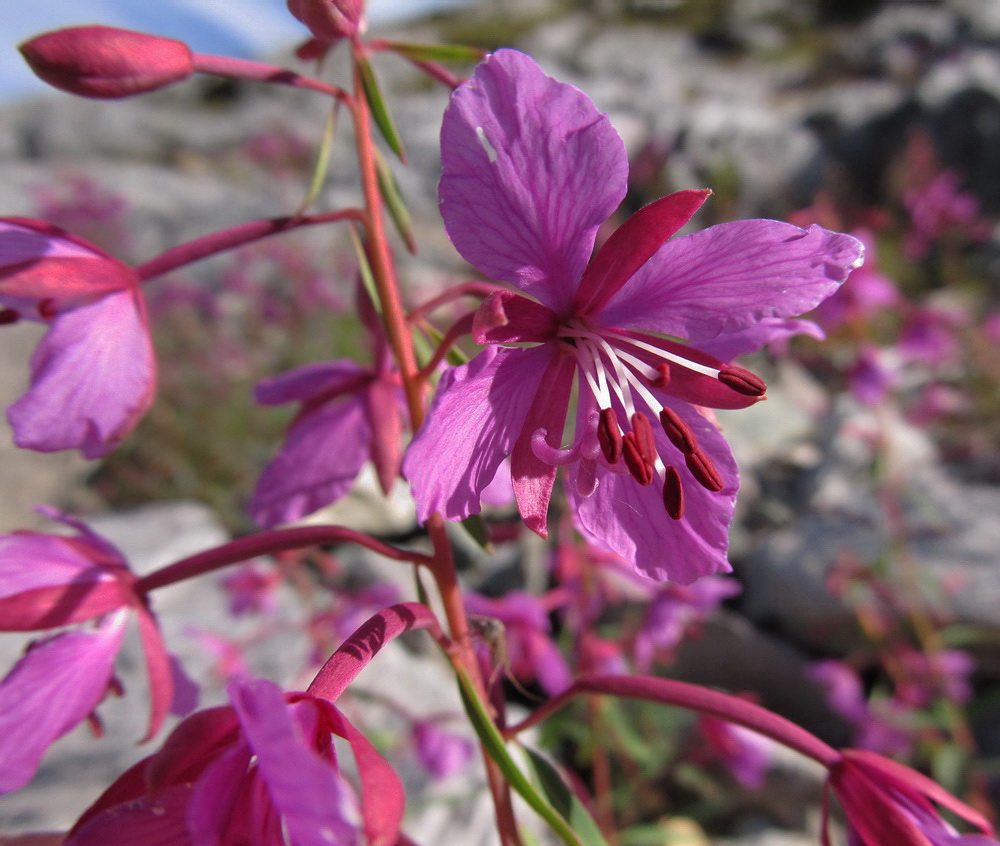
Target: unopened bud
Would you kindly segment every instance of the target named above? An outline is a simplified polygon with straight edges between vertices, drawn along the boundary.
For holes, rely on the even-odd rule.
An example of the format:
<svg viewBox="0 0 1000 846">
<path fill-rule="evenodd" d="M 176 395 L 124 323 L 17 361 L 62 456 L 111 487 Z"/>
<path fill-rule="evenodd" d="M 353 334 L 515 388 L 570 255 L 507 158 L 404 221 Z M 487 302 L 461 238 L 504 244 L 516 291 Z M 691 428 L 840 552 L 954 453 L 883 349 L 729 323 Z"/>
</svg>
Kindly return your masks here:
<svg viewBox="0 0 1000 846">
<path fill-rule="evenodd" d="M 287 6 L 292 15 L 305 24 L 317 39 L 324 42 L 331 42 L 354 36 L 362 27 L 364 0 L 287 0 Z"/>
<path fill-rule="evenodd" d="M 177 40 L 126 30 L 96 25 L 63 29 L 43 34 L 23 43 L 19 48 L 26 61 L 38 77 L 58 89 L 81 96 L 102 99 L 115 99 L 152 91 L 190 77 L 194 71 L 193 56 L 187 45 Z"/>
</svg>

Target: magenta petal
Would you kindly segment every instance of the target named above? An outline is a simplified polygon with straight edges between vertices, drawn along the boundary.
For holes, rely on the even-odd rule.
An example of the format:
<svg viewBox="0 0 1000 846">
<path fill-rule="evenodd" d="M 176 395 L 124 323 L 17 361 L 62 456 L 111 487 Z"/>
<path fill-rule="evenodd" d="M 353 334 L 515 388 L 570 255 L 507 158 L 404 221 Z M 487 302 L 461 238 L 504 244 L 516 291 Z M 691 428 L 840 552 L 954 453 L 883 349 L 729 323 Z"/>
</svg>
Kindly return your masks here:
<svg viewBox="0 0 1000 846">
<path fill-rule="evenodd" d="M 242 738 L 213 758 L 194 784 L 188 804 L 183 814 L 191 844 L 211 844 L 231 842 L 235 839 L 233 835 L 248 827 L 245 820 L 248 808 L 240 805 L 240 797 L 250 786 L 256 774 L 250 769 L 253 753 L 246 741 Z"/>
<path fill-rule="evenodd" d="M 335 396 L 339 393 L 350 390 L 359 384 L 359 380 L 370 375 L 369 371 L 349 359 L 330 362 L 319 362 L 306 365 L 262 381 L 255 386 L 254 395 L 256 402 L 265 405 L 277 405 L 295 401 L 305 401 L 321 395 Z"/>
<path fill-rule="evenodd" d="M 578 315 L 597 313 L 614 295 L 656 252 L 674 234 L 692 217 L 712 192 L 704 189 L 679 191 L 645 206 L 626 220 L 607 240 L 588 264 L 574 301 L 574 313 Z"/>
<path fill-rule="evenodd" d="M 177 846 L 189 843 L 190 839 L 185 819 L 185 813 L 192 791 L 190 783 L 171 786 L 153 795 L 141 795 L 131 800 L 108 808 L 88 819 L 66 839 L 64 846 L 106 846 L 112 842 L 116 846 Z"/>
<path fill-rule="evenodd" d="M 97 458 L 111 451 L 137 423 L 152 401 L 156 366 L 146 322 L 145 309 L 138 291 L 122 291 L 58 316 L 36 350 L 31 363 L 31 389 L 7 410 L 18 446 L 46 452 L 78 448 L 86 458 Z"/>
<path fill-rule="evenodd" d="M 727 557 L 729 527 L 732 519 L 738 485 L 738 472 L 726 441 L 709 421 L 686 405 L 677 403 L 670 406 L 696 434 L 701 449 L 711 457 L 725 484 L 720 492 L 711 492 L 700 486 L 687 470 L 682 456 L 659 431 L 655 434 L 657 448 L 665 463 L 674 465 L 680 473 L 686 504 L 683 519 L 673 520 L 664 509 L 661 482 L 656 476 L 650 486 L 641 486 L 629 475 L 613 473 L 598 465 L 598 488 L 589 498 L 579 495 L 575 481 L 576 468 L 567 488 L 576 526 L 587 540 L 624 558 L 642 575 L 655 580 L 688 584 L 703 576 L 731 570 Z"/>
<path fill-rule="evenodd" d="M 83 540 L 32 532 L 0 536 L 0 631 L 23 631 L 55 627 L 96 617 L 126 604 L 130 598 L 127 589 L 120 579 L 125 565 L 119 560 L 117 567 Z"/>
<path fill-rule="evenodd" d="M 386 380 L 377 379 L 372 381 L 364 395 L 365 408 L 372 434 L 370 442 L 370 455 L 381 488 L 384 494 L 388 495 L 400 473 L 402 454 L 403 432 L 403 415 L 405 411 L 405 402 L 400 388 Z"/>
<path fill-rule="evenodd" d="M 143 743 L 157 734 L 169 710 L 174 697 L 174 675 L 169 656 L 155 618 L 150 610 L 144 606 L 136 609 L 144 659 L 150 687 L 150 716 L 146 734 Z"/>
<path fill-rule="evenodd" d="M 357 827 L 344 815 L 346 784 L 333 766 L 308 747 L 293 720 L 291 712 L 280 689 L 268 680 L 231 682 L 228 690 L 248 741 L 257 757 L 257 766 L 292 841 L 299 846 L 328 846 L 332 843 L 350 845 L 359 841 Z"/>
<path fill-rule="evenodd" d="M 467 364 L 449 370 L 442 378 L 425 422 L 413 439 L 404 459 L 403 473 L 411 483 L 419 520 L 424 521 L 437 510 L 450 520 L 460 520 L 481 510 L 480 495 L 493 479 L 500 464 L 512 451 L 549 363 L 557 351 L 553 344 L 526 349 L 501 349 L 489 346 Z"/>
<path fill-rule="evenodd" d="M 530 57 L 506 48 L 493 54 L 478 66 L 472 78 L 455 91 L 444 117 L 441 135 L 443 171 L 439 191 L 440 207 L 449 236 L 463 257 L 490 278 L 509 282 L 559 312 L 566 310 L 591 254 L 598 226 L 615 210 L 625 195 L 628 159 L 622 141 L 608 120 L 579 89 L 546 76 Z"/>
<path fill-rule="evenodd" d="M 475 314 L 472 333 L 473 339 L 480 344 L 510 344 L 528 342 L 545 342 L 555 337 L 559 323 L 558 317 L 547 306 L 511 291 L 498 291 L 486 298 Z"/>
<path fill-rule="evenodd" d="M 795 336 L 804 334 L 822 341 L 826 335 L 813 320 L 766 318 L 748 328 L 732 333 L 727 332 L 705 341 L 699 341 L 699 347 L 703 352 L 728 362 L 739 356 L 755 351 L 771 343 L 781 343 Z"/>
<path fill-rule="evenodd" d="M 863 259 L 863 244 L 851 236 L 830 232 L 814 225 L 804 230 L 787 223 L 770 220 L 747 220 L 717 225 L 667 242 L 606 305 L 597 318 L 603 325 L 647 329 L 693 340 L 711 338 L 719 333 L 739 331 L 765 318 L 796 316 L 809 311 L 831 294 Z"/>
<path fill-rule="evenodd" d="M 120 648 L 128 613 L 120 610 L 107 618 L 98 629 L 91 631 L 75 631 L 58 635 L 31 649 L 17 663 L 0 685 L 0 793 L 6 793 L 24 786 L 32 779 L 45 752 L 52 743 L 75 727 L 93 711 L 104 696 L 111 677 L 113 662 Z"/>
<path fill-rule="evenodd" d="M 250 515 L 257 524 L 265 528 L 298 520 L 342 497 L 352 486 L 369 453 L 372 434 L 362 397 L 353 397 L 321 406 L 303 416 L 292 426 L 280 451 L 268 465 L 258 481 L 249 507 Z"/>
</svg>

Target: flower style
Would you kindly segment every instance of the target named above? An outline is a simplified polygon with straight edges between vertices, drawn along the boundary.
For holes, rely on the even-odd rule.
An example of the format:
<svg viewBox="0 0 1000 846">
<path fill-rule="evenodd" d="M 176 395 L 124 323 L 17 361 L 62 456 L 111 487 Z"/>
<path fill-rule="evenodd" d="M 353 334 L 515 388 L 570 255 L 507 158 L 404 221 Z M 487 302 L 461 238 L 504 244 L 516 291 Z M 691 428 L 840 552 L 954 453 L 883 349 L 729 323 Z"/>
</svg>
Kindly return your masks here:
<svg viewBox="0 0 1000 846">
<path fill-rule="evenodd" d="M 366 460 L 373 461 L 382 490 L 387 495 L 399 473 L 403 407 L 397 373 L 384 366 L 368 369 L 348 360 L 309 364 L 258 384 L 254 396 L 260 404 L 273 405 L 294 401 L 302 402 L 301 410 L 288 430 L 285 443 L 258 480 L 249 508 L 252 519 L 266 529 L 298 520 L 346 495 Z"/>
<path fill-rule="evenodd" d="M 847 817 L 852 842 L 861 846 L 883 846 L 889 843 L 900 846 L 996 846 L 997 842 L 989 822 L 973 809 L 953 797 L 927 777 L 891 760 L 867 751 L 849 749 L 843 751 L 840 759 L 831 766 L 828 784 L 839 798 Z M 983 834 L 960 834 L 940 816 L 933 803 L 941 805 L 981 830 Z M 823 843 L 829 844 L 824 820 Z"/>
<path fill-rule="evenodd" d="M 17 446 L 46 452 L 77 448 L 87 458 L 97 458 L 111 451 L 132 430 L 153 400 L 156 370 L 145 305 L 135 273 L 123 263 L 66 232 L 39 221 L 11 218 L 0 219 L 0 325 L 27 319 L 49 324 L 50 329 L 32 356 L 30 389 L 7 410 Z"/>
<path fill-rule="evenodd" d="M 136 612 L 150 684 L 151 708 L 147 739 L 157 732 L 174 698 L 174 670 L 152 613 L 143 597 L 133 590 L 136 578 L 117 549 L 81 523 L 65 516 L 56 517 L 79 532 L 74 538 L 26 531 L 0 537 L 0 631 L 37 631 L 96 620 L 95 628 L 65 631 L 33 645 L 0 684 L 0 792 L 17 789 L 30 782 L 48 746 L 91 714 L 104 697 L 111 680 L 114 660 L 121 645 L 129 610 Z"/>
<path fill-rule="evenodd" d="M 508 455 L 519 512 L 528 526 L 545 537 L 548 506 L 558 466 L 569 468 L 568 494 L 577 527 L 588 540 L 620 555 L 647 577 L 688 583 L 702 575 L 729 569 L 725 551 L 739 477 L 725 440 L 699 407 L 744 408 L 764 397 L 765 385 L 756 376 L 715 356 L 741 353 L 804 328 L 787 318 L 809 310 L 832 293 L 861 259 L 862 245 L 849 236 L 767 220 L 732 222 L 668 241 L 706 200 L 708 191 L 681 191 L 649 205 L 628 219 L 591 258 L 598 227 L 616 210 L 625 194 L 628 164 L 622 140 L 583 92 L 545 76 L 530 57 L 503 49 L 489 57 L 454 94 L 443 121 L 440 206 L 448 233 L 458 251 L 484 274 L 519 289 L 492 294 L 477 311 L 472 336 L 487 349 L 443 376 L 427 420 L 415 437 L 404 461 L 422 521 L 435 511 L 454 521 L 480 511 L 481 494 Z M 577 411 L 571 446 L 560 449 L 574 385 Z M 664 336 L 697 342 L 697 348 Z"/>
</svg>

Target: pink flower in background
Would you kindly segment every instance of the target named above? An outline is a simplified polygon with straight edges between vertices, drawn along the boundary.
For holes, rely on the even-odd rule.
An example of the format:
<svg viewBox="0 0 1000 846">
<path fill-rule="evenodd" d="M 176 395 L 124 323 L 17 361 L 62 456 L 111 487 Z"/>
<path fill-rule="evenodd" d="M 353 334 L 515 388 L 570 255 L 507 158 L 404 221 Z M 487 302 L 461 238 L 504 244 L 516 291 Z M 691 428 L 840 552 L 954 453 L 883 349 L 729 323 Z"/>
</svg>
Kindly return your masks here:
<svg viewBox="0 0 1000 846">
<path fill-rule="evenodd" d="M 888 309 L 900 304 L 901 296 L 893 280 L 879 272 L 876 250 L 876 237 L 870 230 L 864 229 L 851 232 L 864 246 L 865 263 L 853 272 L 843 286 L 832 296 L 822 302 L 812 315 L 825 329 L 834 330 L 847 323 L 869 319 Z"/>
<path fill-rule="evenodd" d="M 738 477 L 727 443 L 698 407 L 743 408 L 761 399 L 766 387 L 753 375 L 716 357 L 712 347 L 761 326 L 752 346 L 788 335 L 787 319 L 817 306 L 860 263 L 862 247 L 855 239 L 813 227 L 805 230 L 775 221 L 739 221 L 667 241 L 705 201 L 708 191 L 683 191 L 647 206 L 624 223 L 592 257 L 598 227 L 616 210 L 625 195 L 628 165 L 623 143 L 611 125 L 582 92 L 545 76 L 529 56 L 505 49 L 490 56 L 454 95 L 443 120 L 440 207 L 448 233 L 459 252 L 485 275 L 519 289 L 492 294 L 477 311 L 473 336 L 488 349 L 443 376 L 424 426 L 415 436 L 404 462 L 422 521 L 437 511 L 454 521 L 480 511 L 482 494 L 508 455 L 518 508 L 527 526 L 545 537 L 549 502 L 558 466 L 569 469 L 567 490 L 577 527 L 589 541 L 620 555 L 647 577 L 689 583 L 700 576 L 729 569 L 726 552 Z M 575 386 L 577 395 L 575 428 L 569 448 L 560 445 Z M 665 338 L 669 335 L 695 341 L 699 348 Z"/>
<path fill-rule="evenodd" d="M 47 452 L 76 448 L 87 458 L 97 458 L 111 451 L 134 427 L 152 402 L 156 377 L 156 365 L 149 332 L 145 305 L 136 275 L 126 265 L 68 233 L 38 221 L 10 218 L 0 220 L 0 324 L 26 319 L 47 323 L 50 329 L 32 356 L 30 389 L 7 410 L 17 446 Z"/>
<path fill-rule="evenodd" d="M 774 741 L 744 727 L 704 715 L 698 715 L 698 727 L 712 754 L 724 763 L 739 783 L 748 788 L 755 789 L 762 786 L 772 762 L 775 746 Z"/>
<path fill-rule="evenodd" d="M 77 536 L 60 536 L 26 531 L 0 536 L 0 631 L 39 631 L 96 620 L 95 628 L 62 633 L 34 645 L 0 684 L 0 701 L 9 703 L 3 712 L 11 716 L 42 696 L 49 702 L 17 730 L 0 731 L 0 771 L 5 772 L 6 789 L 16 789 L 29 781 L 48 746 L 93 710 L 104 696 L 130 609 L 136 614 L 150 686 L 150 714 L 147 739 L 157 732 L 174 701 L 176 673 L 146 599 L 133 591 L 136 578 L 117 549 L 80 522 L 64 515 L 52 515 L 77 530 Z M 85 671 L 94 675 L 91 681 L 82 680 Z"/>
<path fill-rule="evenodd" d="M 961 189 L 961 178 L 955 171 L 946 170 L 941 172 L 922 186 L 910 189 L 903 195 L 903 202 L 909 213 L 909 227 L 903 238 L 904 255 L 913 260 L 920 260 L 926 257 L 935 243 L 952 232 L 960 232 L 968 241 L 983 241 L 989 236 L 989 224 L 979 217 L 979 203 L 974 195 Z"/>
<path fill-rule="evenodd" d="M 475 753 L 475 746 L 469 738 L 442 729 L 433 719 L 417 720 L 413 725 L 413 738 L 418 759 L 423 767 L 435 778 L 443 779 L 464 769 Z"/>
<path fill-rule="evenodd" d="M 260 404 L 275 405 L 299 401 L 301 409 L 289 428 L 283 447 L 260 476 L 249 507 L 250 515 L 261 527 L 270 528 L 279 524 L 293 522 L 339 499 L 349 491 L 366 460 L 373 461 L 382 490 L 387 494 L 399 474 L 400 448 L 404 411 L 397 373 L 384 367 L 369 370 L 346 359 L 333 362 L 311 364 L 259 383 L 254 394 Z"/>
<path fill-rule="evenodd" d="M 173 731 L 160 750 L 125 772 L 79 819 L 67 837 L 66 846 L 115 843 L 124 846 L 146 846 L 150 843 L 249 843 L 278 846 L 291 842 L 299 846 L 349 846 L 366 842 L 362 829 L 362 819 L 354 789 L 338 770 L 332 735 L 354 738 L 356 734 L 333 704 L 306 694 L 285 694 L 273 683 L 262 680 L 233 680 L 228 688 L 232 706 L 215 708 L 192 715 Z"/>
<path fill-rule="evenodd" d="M 973 809 L 953 797 L 927 777 L 891 760 L 867 751 L 849 749 L 843 751 L 841 759 L 831 767 L 828 783 L 842 804 L 847 818 L 851 842 L 860 846 L 995 846 L 997 842 L 989 822 Z M 934 803 L 943 806 L 984 833 L 961 835 L 941 817 Z M 824 839 L 828 836 L 824 818 Z"/>
<path fill-rule="evenodd" d="M 724 600 L 740 593 L 741 585 L 731 578 L 707 576 L 687 586 L 666 585 L 655 593 L 647 608 L 646 614 L 633 646 L 636 665 L 640 672 L 648 672 L 658 652 L 670 652 L 675 649 L 689 629 L 716 611 Z"/>
<path fill-rule="evenodd" d="M 494 658 L 518 680 L 525 682 L 536 681 L 552 697 L 568 687 L 572 680 L 570 671 L 565 659 L 553 641 L 548 616 L 549 610 L 539 598 L 514 590 L 496 600 L 472 593 L 467 594 L 464 599 L 467 611 L 471 615 L 499 620 L 503 625 L 503 642 L 494 646 Z"/>
<path fill-rule="evenodd" d="M 875 405 L 881 402 L 898 381 L 898 373 L 891 367 L 883 350 L 871 344 L 862 344 L 858 351 L 857 358 L 847 375 L 850 391 L 858 401 L 866 405 Z"/>
</svg>

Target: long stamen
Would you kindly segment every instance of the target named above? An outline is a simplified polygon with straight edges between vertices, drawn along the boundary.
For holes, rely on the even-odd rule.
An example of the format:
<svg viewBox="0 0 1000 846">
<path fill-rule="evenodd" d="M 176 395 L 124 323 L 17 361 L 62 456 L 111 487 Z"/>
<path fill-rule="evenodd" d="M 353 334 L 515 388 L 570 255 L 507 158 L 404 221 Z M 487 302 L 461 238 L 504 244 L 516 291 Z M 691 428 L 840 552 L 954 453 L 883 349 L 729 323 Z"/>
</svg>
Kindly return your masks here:
<svg viewBox="0 0 1000 846">
<path fill-rule="evenodd" d="M 718 378 L 720 370 L 682 357 L 648 343 L 611 330 L 605 330 L 605 334 L 616 338 L 656 356 L 712 378 Z"/>
</svg>

